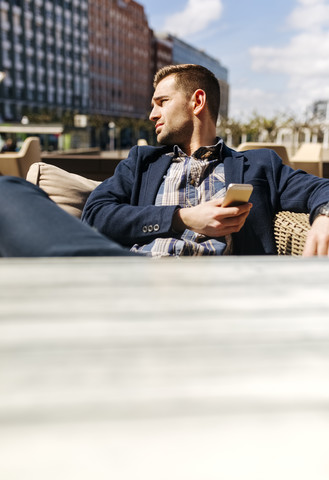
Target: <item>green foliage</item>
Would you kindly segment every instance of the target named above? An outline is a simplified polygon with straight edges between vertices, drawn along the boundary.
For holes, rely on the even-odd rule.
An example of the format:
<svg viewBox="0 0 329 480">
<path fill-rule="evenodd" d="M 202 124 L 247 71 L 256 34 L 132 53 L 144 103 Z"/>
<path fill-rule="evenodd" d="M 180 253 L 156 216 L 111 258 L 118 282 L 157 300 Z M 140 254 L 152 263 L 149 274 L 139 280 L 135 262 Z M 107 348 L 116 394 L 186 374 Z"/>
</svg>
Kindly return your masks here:
<svg viewBox="0 0 329 480">
<path fill-rule="evenodd" d="M 260 141 L 269 142 L 275 142 L 281 128 L 289 128 L 294 132 L 303 127 L 309 128 L 313 131 L 318 131 L 319 126 L 314 124 L 314 122 L 302 122 L 296 119 L 293 114 L 289 113 L 281 114 L 268 118 L 258 114 L 257 112 L 253 112 L 249 119 L 246 121 L 242 121 L 231 118 L 221 118 L 217 130 L 217 134 L 225 140 L 230 139 L 232 145 L 237 146 L 243 141 L 254 142 Z"/>
</svg>

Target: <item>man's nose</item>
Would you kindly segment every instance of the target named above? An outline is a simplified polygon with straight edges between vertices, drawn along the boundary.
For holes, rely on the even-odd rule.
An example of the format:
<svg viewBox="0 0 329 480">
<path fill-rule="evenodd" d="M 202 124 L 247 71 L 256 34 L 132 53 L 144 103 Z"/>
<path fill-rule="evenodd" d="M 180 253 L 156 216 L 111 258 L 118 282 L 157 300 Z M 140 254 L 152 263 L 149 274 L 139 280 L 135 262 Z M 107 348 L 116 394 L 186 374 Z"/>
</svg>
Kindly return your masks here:
<svg viewBox="0 0 329 480">
<path fill-rule="evenodd" d="M 149 117 L 150 120 L 153 121 L 157 121 L 155 120 L 159 118 L 159 116 L 157 112 L 156 106 L 154 106 L 151 111 Z"/>
</svg>

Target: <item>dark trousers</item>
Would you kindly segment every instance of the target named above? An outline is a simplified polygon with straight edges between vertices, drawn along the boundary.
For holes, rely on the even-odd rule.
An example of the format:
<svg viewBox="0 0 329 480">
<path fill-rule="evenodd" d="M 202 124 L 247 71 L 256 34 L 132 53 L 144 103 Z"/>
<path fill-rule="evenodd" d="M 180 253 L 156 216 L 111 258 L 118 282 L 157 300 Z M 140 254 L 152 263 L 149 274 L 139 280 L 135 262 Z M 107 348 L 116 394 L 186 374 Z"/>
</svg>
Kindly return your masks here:
<svg viewBox="0 0 329 480">
<path fill-rule="evenodd" d="M 17 177 L 1 176 L 0 181 L 0 257 L 42 257 L 65 256 L 119 256 L 134 255 L 129 251 L 69 214 L 56 205 L 43 190 L 29 182 Z"/>
</svg>

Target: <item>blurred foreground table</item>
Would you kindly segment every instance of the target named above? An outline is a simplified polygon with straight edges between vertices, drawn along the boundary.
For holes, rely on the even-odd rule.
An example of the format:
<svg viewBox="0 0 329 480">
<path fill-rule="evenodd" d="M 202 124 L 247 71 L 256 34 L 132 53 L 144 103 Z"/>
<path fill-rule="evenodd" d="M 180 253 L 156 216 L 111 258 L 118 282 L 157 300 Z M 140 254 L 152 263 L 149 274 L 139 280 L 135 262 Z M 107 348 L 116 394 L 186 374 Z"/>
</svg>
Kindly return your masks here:
<svg viewBox="0 0 329 480">
<path fill-rule="evenodd" d="M 329 471 L 329 259 L 229 257 L 153 260 L 129 258 L 53 259 L 0 259 L 0 478 L 6 480 L 274 480 L 328 480 Z"/>
</svg>

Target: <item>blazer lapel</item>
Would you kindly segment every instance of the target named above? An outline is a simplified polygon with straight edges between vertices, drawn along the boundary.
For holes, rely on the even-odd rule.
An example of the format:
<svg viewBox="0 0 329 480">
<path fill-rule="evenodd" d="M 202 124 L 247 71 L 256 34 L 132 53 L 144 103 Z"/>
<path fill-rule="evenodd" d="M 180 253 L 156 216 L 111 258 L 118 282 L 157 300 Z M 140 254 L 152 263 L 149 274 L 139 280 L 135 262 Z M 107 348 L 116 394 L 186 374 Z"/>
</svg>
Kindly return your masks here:
<svg viewBox="0 0 329 480">
<path fill-rule="evenodd" d="M 149 164 L 149 168 L 147 170 L 144 174 L 142 178 L 141 190 L 139 200 L 139 205 L 154 205 L 155 203 L 156 196 L 164 176 L 166 174 L 172 160 L 172 156 L 164 154 L 154 161 Z"/>
<path fill-rule="evenodd" d="M 231 183 L 243 183 L 243 174 L 244 156 L 241 152 L 237 152 L 231 149 L 230 150 L 225 144 L 223 150 L 224 162 L 224 166 L 225 178 L 226 188 Z"/>
</svg>

